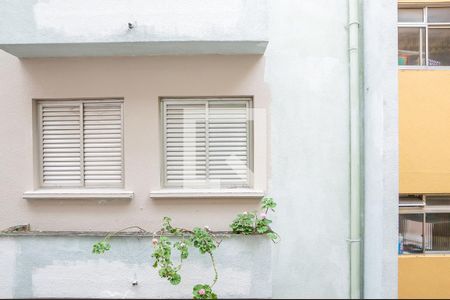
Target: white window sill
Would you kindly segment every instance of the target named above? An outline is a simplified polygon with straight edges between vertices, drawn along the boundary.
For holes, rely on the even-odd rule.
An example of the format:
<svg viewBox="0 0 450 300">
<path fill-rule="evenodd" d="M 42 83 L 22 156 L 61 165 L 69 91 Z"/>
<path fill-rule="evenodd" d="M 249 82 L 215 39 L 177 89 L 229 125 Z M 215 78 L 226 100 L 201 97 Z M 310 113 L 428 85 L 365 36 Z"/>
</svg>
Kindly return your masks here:
<svg viewBox="0 0 450 300">
<path fill-rule="evenodd" d="M 52 199 L 56 200 L 63 199 L 89 199 L 98 200 L 102 199 L 119 200 L 131 200 L 135 194 L 131 191 L 127 191 L 119 189 L 56 189 L 40 189 L 33 191 L 28 191 L 23 194 L 23 199 L 31 200 L 38 199 Z"/>
<path fill-rule="evenodd" d="M 171 198 L 175 199 L 182 198 L 188 198 L 192 199 L 197 198 L 246 198 L 259 199 L 264 196 L 264 191 L 260 190 L 248 189 L 221 189 L 217 190 L 207 189 L 163 189 L 159 190 L 150 192 L 150 198 L 154 199 Z"/>
<path fill-rule="evenodd" d="M 450 66 L 426 66 L 408 65 L 400 65 L 399 67 L 398 65 L 399 70 L 450 70 Z"/>
</svg>

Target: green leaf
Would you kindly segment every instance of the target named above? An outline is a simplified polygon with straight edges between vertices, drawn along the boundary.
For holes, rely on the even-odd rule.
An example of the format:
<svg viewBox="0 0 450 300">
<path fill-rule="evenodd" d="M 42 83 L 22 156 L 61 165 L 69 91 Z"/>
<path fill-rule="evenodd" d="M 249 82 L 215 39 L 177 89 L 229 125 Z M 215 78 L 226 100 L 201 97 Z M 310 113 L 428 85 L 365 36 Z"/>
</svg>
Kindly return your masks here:
<svg viewBox="0 0 450 300">
<path fill-rule="evenodd" d="M 163 278 L 166 277 L 167 272 L 166 269 L 160 269 L 158 273 L 159 273 L 159 276 Z"/>
<path fill-rule="evenodd" d="M 254 233 L 255 229 L 255 225 L 256 215 L 255 213 L 242 213 L 244 214 L 239 214 L 235 219 L 230 226 L 234 233 L 248 235 Z"/>
<path fill-rule="evenodd" d="M 203 229 L 199 228 L 194 228 L 193 230 L 193 234 L 190 239 L 190 241 L 194 247 L 198 249 L 199 250 L 201 254 L 210 253 L 217 247 L 214 239 L 210 233 Z"/>
<path fill-rule="evenodd" d="M 217 299 L 217 295 L 213 292 L 211 287 L 209 285 L 205 284 L 199 284 L 193 287 L 193 299 Z M 203 290 L 203 293 L 200 293 L 201 290 Z"/>
<path fill-rule="evenodd" d="M 170 281 L 171 284 L 174 285 L 178 285 L 181 281 L 181 277 L 178 273 L 174 273 L 171 278 Z"/>
<path fill-rule="evenodd" d="M 175 243 L 174 246 L 179 252 L 180 250 L 180 255 L 182 260 L 187 259 L 189 254 L 188 249 L 189 244 L 190 246 L 190 241 L 185 239 L 183 239 L 180 241 Z"/>
<path fill-rule="evenodd" d="M 266 219 L 259 219 L 256 224 L 256 230 L 259 234 L 263 234 L 268 232 L 270 231 L 270 227 L 268 225 L 273 222 L 272 221 L 268 219 L 264 218 Z"/>
<path fill-rule="evenodd" d="M 111 245 L 107 242 L 106 241 L 102 241 L 93 245 L 92 253 L 97 254 L 102 254 L 111 249 Z"/>
<path fill-rule="evenodd" d="M 268 232 L 267 235 L 275 244 L 279 239 L 279 235 L 276 233 L 272 231 L 273 232 Z"/>
<path fill-rule="evenodd" d="M 174 228 L 171 224 L 172 219 L 168 217 L 164 217 L 163 220 L 163 230 L 168 232 L 172 234 L 177 234 L 179 233 L 179 229 L 178 228 Z"/>
<path fill-rule="evenodd" d="M 257 228 L 258 233 L 262 234 L 266 233 L 269 229 L 269 227 L 265 226 L 261 226 Z"/>
<path fill-rule="evenodd" d="M 264 197 L 261 202 L 261 205 L 262 209 L 269 209 L 273 211 L 275 211 L 274 209 L 277 205 L 273 198 L 269 197 Z"/>
<path fill-rule="evenodd" d="M 203 285 L 202 284 L 198 284 L 194 286 L 193 289 L 193 293 L 196 294 L 197 294 L 199 290 L 203 288 Z"/>
</svg>

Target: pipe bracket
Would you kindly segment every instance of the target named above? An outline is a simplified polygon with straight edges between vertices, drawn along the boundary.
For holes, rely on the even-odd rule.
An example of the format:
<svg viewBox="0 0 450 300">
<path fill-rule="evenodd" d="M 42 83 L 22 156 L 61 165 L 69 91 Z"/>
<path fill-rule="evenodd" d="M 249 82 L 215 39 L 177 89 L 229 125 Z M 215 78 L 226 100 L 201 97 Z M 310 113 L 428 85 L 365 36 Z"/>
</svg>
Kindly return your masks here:
<svg viewBox="0 0 450 300">
<path fill-rule="evenodd" d="M 361 239 L 347 239 L 346 241 L 349 243 L 360 243 L 361 241 Z"/>
</svg>

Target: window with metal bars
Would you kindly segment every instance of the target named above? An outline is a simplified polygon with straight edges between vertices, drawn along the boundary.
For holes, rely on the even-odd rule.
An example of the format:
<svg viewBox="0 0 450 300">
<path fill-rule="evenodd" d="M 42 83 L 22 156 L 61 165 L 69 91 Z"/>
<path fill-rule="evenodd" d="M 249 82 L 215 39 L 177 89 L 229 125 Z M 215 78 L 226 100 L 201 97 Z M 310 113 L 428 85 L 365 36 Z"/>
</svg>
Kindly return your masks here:
<svg viewBox="0 0 450 300">
<path fill-rule="evenodd" d="M 114 99 L 101 100 L 46 100 L 38 101 L 37 105 L 39 134 L 39 147 L 41 187 L 123 187 L 123 101 Z"/>
<path fill-rule="evenodd" d="M 446 66 L 450 66 L 450 7 L 436 7 L 426 6 L 424 7 L 400 7 L 398 11 L 398 64 L 402 66 L 429 66 L 433 67 Z"/>
<path fill-rule="evenodd" d="M 161 99 L 161 105 L 163 140 L 163 185 L 167 187 L 194 188 L 234 188 L 251 186 L 252 150 L 252 142 L 251 109 L 252 99 L 246 98 L 196 98 L 175 99 Z"/>
<path fill-rule="evenodd" d="M 450 195 L 401 195 L 399 203 L 400 204 L 399 227 L 399 254 L 405 254 L 423 253 L 450 252 Z"/>
</svg>

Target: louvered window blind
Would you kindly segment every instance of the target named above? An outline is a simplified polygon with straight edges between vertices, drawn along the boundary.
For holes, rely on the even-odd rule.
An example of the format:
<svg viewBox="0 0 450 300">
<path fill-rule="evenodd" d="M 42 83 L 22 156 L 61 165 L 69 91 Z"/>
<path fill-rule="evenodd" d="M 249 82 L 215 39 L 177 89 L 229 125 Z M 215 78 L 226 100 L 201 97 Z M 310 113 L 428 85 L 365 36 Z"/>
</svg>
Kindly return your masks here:
<svg viewBox="0 0 450 300">
<path fill-rule="evenodd" d="M 162 99 L 162 114 L 164 161 L 164 185 L 170 187 L 199 187 L 218 188 L 247 187 L 251 186 L 251 99 Z"/>
<path fill-rule="evenodd" d="M 83 100 L 57 101 L 50 100 L 38 102 L 38 113 L 39 125 L 41 185 L 47 187 L 123 187 L 123 134 L 122 125 L 123 121 L 122 106 L 122 100 Z"/>
</svg>

